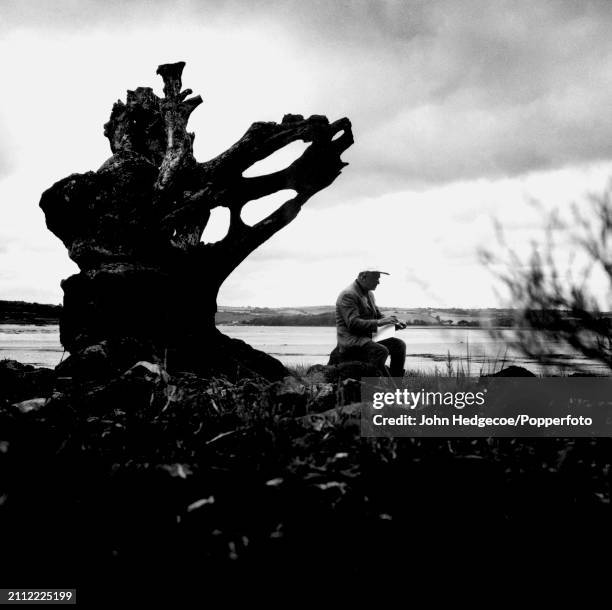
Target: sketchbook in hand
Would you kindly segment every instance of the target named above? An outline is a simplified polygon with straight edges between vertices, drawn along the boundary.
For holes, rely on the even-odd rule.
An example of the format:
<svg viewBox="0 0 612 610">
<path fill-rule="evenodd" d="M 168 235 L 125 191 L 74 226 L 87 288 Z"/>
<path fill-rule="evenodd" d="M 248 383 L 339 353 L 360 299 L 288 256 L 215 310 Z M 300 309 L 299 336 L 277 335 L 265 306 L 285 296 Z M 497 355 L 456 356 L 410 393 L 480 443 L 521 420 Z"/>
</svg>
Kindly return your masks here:
<svg viewBox="0 0 612 610">
<path fill-rule="evenodd" d="M 372 340 L 375 341 L 381 341 L 390 338 L 394 336 L 396 331 L 395 324 L 390 324 L 379 327 L 377 331 L 373 333 Z"/>
</svg>

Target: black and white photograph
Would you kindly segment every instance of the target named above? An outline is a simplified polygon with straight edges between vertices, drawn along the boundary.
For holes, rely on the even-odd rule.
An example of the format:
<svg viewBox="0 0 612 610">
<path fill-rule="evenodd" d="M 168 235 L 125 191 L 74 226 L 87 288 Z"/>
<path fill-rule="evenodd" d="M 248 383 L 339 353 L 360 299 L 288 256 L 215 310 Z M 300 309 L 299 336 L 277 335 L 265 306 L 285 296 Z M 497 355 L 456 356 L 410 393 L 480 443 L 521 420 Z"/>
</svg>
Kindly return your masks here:
<svg viewBox="0 0 612 610">
<path fill-rule="evenodd" d="M 148 598 L 166 607 L 212 604 L 212 595 L 273 601 L 288 586 L 287 602 L 332 587 L 340 596 L 409 594 L 400 579 L 439 578 L 449 564 L 486 570 L 520 554 L 520 565 L 584 567 L 594 545 L 611 543 L 612 388 L 612 2 L 597 0 L 0 0 L 0 490 L 0 602 L 141 607 Z"/>
</svg>

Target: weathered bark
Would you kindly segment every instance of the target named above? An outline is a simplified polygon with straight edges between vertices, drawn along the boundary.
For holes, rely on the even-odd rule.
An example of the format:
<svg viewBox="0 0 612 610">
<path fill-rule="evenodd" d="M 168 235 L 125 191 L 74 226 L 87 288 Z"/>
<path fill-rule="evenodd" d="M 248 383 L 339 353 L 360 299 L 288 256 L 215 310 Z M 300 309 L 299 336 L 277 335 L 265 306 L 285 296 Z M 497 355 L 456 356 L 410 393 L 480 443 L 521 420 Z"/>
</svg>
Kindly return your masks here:
<svg viewBox="0 0 612 610">
<path fill-rule="evenodd" d="M 286 115 L 280 123 L 254 123 L 237 143 L 216 158 L 200 164 L 193 156 L 194 134 L 187 131 L 189 116 L 203 100 L 188 89 L 181 91 L 183 63 L 160 65 L 157 71 L 164 80 L 164 98 L 157 97 L 149 87 L 128 91 L 126 102 L 116 102 L 104 131 L 114 154 L 96 171 L 68 176 L 43 193 L 40 203 L 49 229 L 62 240 L 81 271 L 61 283 L 65 293 L 61 335 L 63 346 L 75 356 L 101 344 L 116 363 L 132 357 L 166 358 L 170 366 L 215 373 L 215 361 L 224 371 L 234 372 L 238 363 L 270 377 L 279 377 L 284 370 L 280 363 L 233 342 L 216 331 L 214 323 L 218 290 L 230 273 L 257 247 L 294 219 L 311 196 L 332 183 L 346 164 L 339 157 L 353 142 L 350 122 L 345 118 L 330 124 L 325 116 Z M 242 173 L 252 165 L 297 139 L 311 143 L 302 156 L 284 170 L 254 178 L 245 178 Z M 240 219 L 245 203 L 283 189 L 295 189 L 296 195 L 263 220 L 250 228 Z M 212 210 L 220 205 L 230 210 L 230 228 L 224 240 L 206 245 L 200 241 Z"/>
</svg>

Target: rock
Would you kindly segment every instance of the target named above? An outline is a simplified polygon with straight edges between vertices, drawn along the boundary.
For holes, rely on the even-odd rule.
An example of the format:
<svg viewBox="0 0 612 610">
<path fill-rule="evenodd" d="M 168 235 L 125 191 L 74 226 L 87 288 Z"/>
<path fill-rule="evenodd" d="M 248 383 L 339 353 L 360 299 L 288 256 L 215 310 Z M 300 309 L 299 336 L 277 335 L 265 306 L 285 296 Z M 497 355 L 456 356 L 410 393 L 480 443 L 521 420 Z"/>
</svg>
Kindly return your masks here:
<svg viewBox="0 0 612 610">
<path fill-rule="evenodd" d="M 537 377 L 534 373 L 525 368 L 517 366 L 512 365 L 499 371 L 496 373 L 488 375 L 484 375 L 484 377 Z"/>
<path fill-rule="evenodd" d="M 317 393 L 317 398 L 324 398 L 331 395 L 335 395 L 336 387 L 331 383 L 326 383 L 324 384 L 320 384 L 317 388 L 318 392 Z"/>
<path fill-rule="evenodd" d="M 318 378 L 325 379 L 326 372 L 328 368 L 326 365 L 316 364 L 309 367 L 306 372 L 304 376 L 311 378 Z"/>
<path fill-rule="evenodd" d="M 291 376 L 287 376 L 280 382 L 276 384 L 278 391 L 278 395 L 287 394 L 296 394 L 301 395 L 305 394 L 306 390 L 306 386 L 300 381 L 295 377 Z"/>
<path fill-rule="evenodd" d="M 102 380 L 111 378 L 122 374 L 139 362 L 155 362 L 154 349 L 150 343 L 145 341 L 139 341 L 133 338 L 127 337 L 116 339 L 108 339 L 86 347 L 72 354 L 56 367 L 56 372 L 59 377 L 69 377 L 79 380 Z"/>
<path fill-rule="evenodd" d="M 0 360 L 0 397 L 12 402 L 17 402 L 32 397 L 50 394 L 53 390 L 55 378 L 55 374 L 52 369 L 42 368 L 37 368 L 31 365 L 23 364 L 13 360 Z"/>
<path fill-rule="evenodd" d="M 288 413 L 295 416 L 302 415 L 306 412 L 306 406 L 308 399 L 305 386 L 294 377 L 289 376 L 281 381 L 276 382 L 270 385 L 267 389 L 267 393 L 272 406 L 280 407 L 283 413 Z"/>
<path fill-rule="evenodd" d="M 109 376 L 113 371 L 110 361 L 106 342 L 95 345 L 91 345 L 71 355 L 57 365 L 56 370 L 57 375 L 64 378 L 83 378 L 94 379 Z"/>
<path fill-rule="evenodd" d="M 341 381 L 338 388 L 338 403 L 341 404 L 347 405 L 352 403 L 361 401 L 361 392 L 362 386 L 360 381 L 352 378 L 348 378 Z"/>
<path fill-rule="evenodd" d="M 345 379 L 360 379 L 363 377 L 377 377 L 381 375 L 377 368 L 371 364 L 363 361 L 354 359 L 350 360 L 345 359 L 340 353 L 337 345 L 330 354 L 325 374 L 328 381 L 335 382 Z"/>
<path fill-rule="evenodd" d="M 338 381 L 352 379 L 360 379 L 363 377 L 376 377 L 380 376 L 378 369 L 373 365 L 368 363 L 353 361 L 343 362 L 336 367 Z M 331 382 L 334 379 L 330 379 Z"/>
<path fill-rule="evenodd" d="M 311 428 L 317 431 L 321 431 L 326 428 L 331 427 L 335 427 L 339 425 L 347 425 L 360 426 L 360 415 L 362 406 L 367 403 L 356 403 L 348 405 L 337 407 L 321 413 L 309 414 L 302 417 L 299 420 L 302 425 L 307 428 Z"/>
<path fill-rule="evenodd" d="M 326 411 L 335 407 L 338 405 L 338 398 L 336 385 L 332 383 L 322 383 L 313 387 L 313 394 L 308 402 L 308 411 L 316 413 Z"/>
<path fill-rule="evenodd" d="M 169 379 L 169 375 L 160 364 L 153 363 L 145 361 L 139 361 L 127 371 L 123 374 L 125 378 L 141 378 L 147 381 L 157 383 L 168 383 Z"/>
<path fill-rule="evenodd" d="M 20 373 L 32 371 L 36 368 L 31 365 L 23 364 L 14 360 L 8 359 L 0 360 L 0 372 L 3 371 Z"/>
<path fill-rule="evenodd" d="M 377 377 L 381 375 L 376 368 L 371 364 L 357 361 L 349 361 L 340 363 L 336 365 L 314 365 L 318 368 L 312 367 L 307 371 L 307 375 L 311 375 L 311 371 L 322 374 L 326 382 L 337 383 L 347 379 L 360 379 L 363 377 Z"/>
<path fill-rule="evenodd" d="M 45 406 L 48 401 L 48 398 L 35 398 L 16 403 L 13 406 L 17 408 L 20 412 L 25 413 L 38 410 Z"/>
</svg>

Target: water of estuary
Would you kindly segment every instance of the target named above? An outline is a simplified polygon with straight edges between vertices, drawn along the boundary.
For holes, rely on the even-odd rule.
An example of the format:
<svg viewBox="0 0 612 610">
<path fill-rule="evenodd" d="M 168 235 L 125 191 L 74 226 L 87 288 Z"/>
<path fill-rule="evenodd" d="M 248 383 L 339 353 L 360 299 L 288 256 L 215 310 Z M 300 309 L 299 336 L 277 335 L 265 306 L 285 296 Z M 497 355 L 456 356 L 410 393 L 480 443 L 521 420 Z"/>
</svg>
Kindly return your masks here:
<svg viewBox="0 0 612 610">
<path fill-rule="evenodd" d="M 603 372 L 603 367 L 578 356 L 567 349 L 551 343 L 549 352 L 556 355 L 556 365 L 545 369 L 537 363 L 521 355 L 518 349 L 510 343 L 492 337 L 486 329 L 435 327 L 411 327 L 396 334 L 407 343 L 406 369 L 422 372 L 448 374 L 450 365 L 453 374 L 459 369 L 470 375 L 486 374 L 512 364 L 526 367 L 537 373 L 550 374 L 561 372 L 566 367 L 578 365 L 594 372 Z M 289 366 L 319 364 L 325 364 L 336 342 L 334 327 L 316 327 L 228 326 L 220 325 L 219 329 L 229 336 L 243 340 L 258 349 L 265 351 Z M 57 325 L 40 326 L 32 325 L 0 325 L 0 358 L 8 358 L 37 366 L 54 367 L 65 356 L 59 340 L 59 329 Z"/>
</svg>

